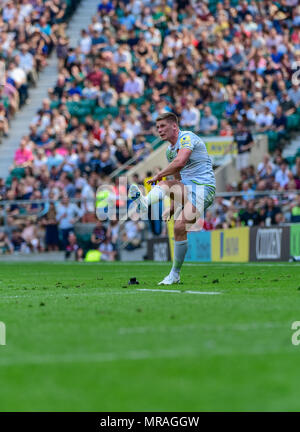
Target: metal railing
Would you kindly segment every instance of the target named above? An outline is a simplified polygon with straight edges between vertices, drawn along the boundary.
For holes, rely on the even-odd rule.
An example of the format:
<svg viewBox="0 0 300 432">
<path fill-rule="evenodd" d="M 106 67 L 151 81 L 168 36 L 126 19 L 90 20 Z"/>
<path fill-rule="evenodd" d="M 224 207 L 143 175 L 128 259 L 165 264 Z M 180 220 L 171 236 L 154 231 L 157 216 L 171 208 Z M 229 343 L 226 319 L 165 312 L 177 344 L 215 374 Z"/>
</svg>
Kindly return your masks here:
<svg viewBox="0 0 300 432">
<path fill-rule="evenodd" d="M 41 204 L 52 203 L 56 204 L 61 202 L 61 200 L 45 199 L 38 199 L 32 200 L 28 199 L 26 200 L 4 200 L 0 201 L 0 206 L 5 207 L 5 206 L 16 205 L 20 206 L 32 204 Z M 250 189 L 251 195 L 258 196 L 272 196 L 276 195 L 281 196 L 293 194 L 298 195 L 300 194 L 300 189 L 280 191 L 271 189 L 263 191 L 255 191 Z M 247 193 L 247 191 L 229 191 L 227 192 L 217 192 L 215 196 L 218 197 L 226 197 L 230 196 L 241 197 Z M 71 203 L 80 203 L 95 202 L 95 200 L 88 198 L 70 198 L 69 201 Z M 125 199 L 126 197 L 121 196 L 121 199 Z"/>
<path fill-rule="evenodd" d="M 0 216 L 2 213 L 2 217 L 4 221 L 4 225 L 8 224 L 7 223 L 7 216 L 9 216 L 9 207 L 15 205 L 22 208 L 26 209 L 26 206 L 33 205 L 39 205 L 43 206 L 40 211 L 29 213 L 24 212 L 20 217 L 26 219 L 26 217 L 34 216 L 38 218 L 42 217 L 45 211 L 45 206 L 51 204 L 49 203 L 59 204 L 62 200 L 40 199 L 30 200 L 26 200 L 6 200 L 0 201 Z M 300 195 L 300 190 L 296 190 L 280 191 L 276 190 L 256 191 L 248 190 L 250 191 L 243 191 L 235 192 L 237 191 L 220 192 L 216 193 L 216 198 L 219 197 L 227 198 L 234 197 L 243 197 L 249 193 L 248 200 L 250 200 L 261 197 L 272 197 L 276 196 L 281 197 L 288 197 L 292 195 Z M 91 202 L 95 203 L 94 199 L 73 198 L 68 200 L 71 203 L 81 204 L 85 205 L 87 202 Z M 120 219 L 122 223 L 126 222 L 126 215 Z M 126 197 L 119 197 L 125 200 L 128 198 Z M 126 207 L 125 205 L 123 214 L 125 214 Z"/>
</svg>

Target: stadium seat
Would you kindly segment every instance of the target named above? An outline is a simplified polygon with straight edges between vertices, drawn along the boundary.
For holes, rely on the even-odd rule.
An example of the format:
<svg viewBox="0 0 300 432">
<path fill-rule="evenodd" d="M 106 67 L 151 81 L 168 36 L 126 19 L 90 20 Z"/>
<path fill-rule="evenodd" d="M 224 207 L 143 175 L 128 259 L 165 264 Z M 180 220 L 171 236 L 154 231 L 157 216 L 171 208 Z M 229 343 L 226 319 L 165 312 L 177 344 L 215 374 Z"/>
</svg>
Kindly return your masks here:
<svg viewBox="0 0 300 432">
<path fill-rule="evenodd" d="M 214 115 L 219 119 L 221 119 L 224 111 L 225 111 L 225 108 L 226 102 L 210 102 L 206 105 L 210 106 L 213 115 Z"/>
<path fill-rule="evenodd" d="M 57 101 L 52 101 L 50 105 L 51 110 L 52 109 L 54 109 L 58 108 L 61 103 L 61 101 L 59 100 L 55 100 Z"/>
<path fill-rule="evenodd" d="M 113 117 L 117 117 L 119 113 L 119 111 L 118 107 L 117 107 L 111 106 L 113 107 L 109 107 L 105 108 L 105 111 L 106 115 L 111 115 Z"/>
<path fill-rule="evenodd" d="M 97 106 L 94 110 L 93 113 L 94 116 L 99 116 L 106 115 L 105 108 Z"/>
<path fill-rule="evenodd" d="M 146 90 L 145 88 L 144 95 L 146 99 L 150 96 L 152 95 L 153 91 L 153 89 L 149 88 L 147 88 Z"/>
<path fill-rule="evenodd" d="M 79 106 L 83 108 L 87 108 L 92 109 L 96 106 L 97 100 L 95 99 L 83 99 L 79 102 Z"/>
<path fill-rule="evenodd" d="M 12 177 L 16 177 L 20 179 L 21 178 L 25 177 L 25 168 L 21 167 L 17 167 L 12 170 L 10 174 Z"/>
<path fill-rule="evenodd" d="M 267 131 L 266 134 L 268 138 L 268 149 L 271 153 L 276 149 L 278 141 L 278 133 L 275 131 Z"/>
<path fill-rule="evenodd" d="M 95 115 L 95 112 L 92 116 L 93 119 L 102 122 L 106 117 L 107 116 L 105 112 L 104 114 L 103 112 L 101 113 L 96 113 Z"/>
<path fill-rule="evenodd" d="M 299 129 L 300 125 L 300 118 L 298 114 L 293 114 L 287 117 L 287 129 L 290 130 Z"/>
<path fill-rule="evenodd" d="M 296 158 L 295 156 L 288 156 L 290 157 L 286 157 L 285 159 L 289 166 L 292 167 L 294 165 Z"/>
<path fill-rule="evenodd" d="M 85 252 L 91 248 L 91 241 L 90 243 L 91 238 L 91 234 L 85 233 L 79 233 L 81 234 L 77 234 L 77 238 L 79 246 L 85 251 Z"/>
<path fill-rule="evenodd" d="M 138 98 L 131 98 L 130 103 L 136 104 L 138 108 L 144 103 L 145 103 L 146 99 L 144 96 L 142 96 Z"/>
<path fill-rule="evenodd" d="M 77 117 L 84 117 L 88 115 L 92 114 L 92 109 L 88 108 L 89 107 L 85 108 L 83 107 L 79 107 L 75 110 L 77 111 L 73 114 Z"/>
</svg>

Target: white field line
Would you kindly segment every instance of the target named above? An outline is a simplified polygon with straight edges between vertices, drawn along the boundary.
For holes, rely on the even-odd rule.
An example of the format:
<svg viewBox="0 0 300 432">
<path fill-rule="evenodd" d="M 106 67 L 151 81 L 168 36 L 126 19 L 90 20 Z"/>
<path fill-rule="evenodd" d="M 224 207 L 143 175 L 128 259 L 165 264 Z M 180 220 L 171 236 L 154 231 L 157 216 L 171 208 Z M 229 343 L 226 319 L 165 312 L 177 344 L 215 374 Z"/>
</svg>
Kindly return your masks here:
<svg viewBox="0 0 300 432">
<path fill-rule="evenodd" d="M 214 292 L 210 291 L 212 292 L 198 291 L 193 291 L 187 290 L 189 291 L 184 291 L 184 293 L 193 294 L 199 294 L 210 295 L 214 295 L 223 294 L 220 292 Z"/>
<path fill-rule="evenodd" d="M 122 291 L 98 292 L 84 293 L 70 293 L 66 289 L 64 293 L 48 293 L 42 292 L 34 294 L 31 293 L 27 295 L 0 296 L 0 302 L 4 299 L 14 299 L 23 298 L 32 299 L 42 297 L 44 300 L 44 298 L 55 297 L 71 297 L 82 296 L 86 297 L 95 296 L 103 296 L 114 295 L 127 294 L 125 295 L 134 294 L 139 294 L 135 291 L 131 291 L 131 290 L 126 291 L 125 289 Z"/>
<path fill-rule="evenodd" d="M 128 334 L 160 333 L 169 333 L 174 332 L 176 333 L 181 330 L 194 331 L 198 330 L 201 331 L 213 331 L 214 333 L 218 333 L 226 331 L 239 331 L 244 332 L 262 330 L 270 330 L 284 328 L 289 328 L 291 323 L 286 323 L 266 322 L 258 323 L 254 322 L 252 323 L 235 323 L 220 325 L 222 324 L 216 324 L 215 326 L 208 324 L 184 324 L 176 326 L 161 326 L 157 327 L 153 326 L 135 327 L 120 328 L 118 332 L 123 335 Z"/>
<path fill-rule="evenodd" d="M 100 296 L 121 295 L 125 294 L 126 295 L 136 295 L 140 293 L 136 291 L 142 291 L 155 292 L 157 291 L 169 293 L 178 293 L 182 294 L 186 293 L 193 294 L 220 294 L 217 292 L 212 292 L 190 291 L 171 290 L 157 289 L 138 289 L 134 290 L 128 289 L 129 290 L 124 289 L 121 291 L 97 292 L 93 292 L 87 293 L 88 292 L 80 293 L 69 293 L 67 288 L 62 294 L 62 292 L 58 293 L 53 293 L 39 292 L 35 294 L 33 293 L 23 294 L 19 295 L 3 296 L 0 295 L 0 302 L 4 300 L 23 299 L 21 298 L 29 299 L 33 299 L 42 297 L 43 299 L 50 298 L 71 297 L 82 296 L 80 297 Z"/>
<path fill-rule="evenodd" d="M 154 352 L 145 350 L 137 351 L 130 351 L 123 353 L 101 353 L 57 354 L 31 355 L 27 356 L 24 354 L 18 358 L 8 359 L 0 358 L 0 366 L 4 366 L 30 364 L 40 364 L 73 363 L 96 363 L 111 362 L 121 360 L 140 360 L 154 358 L 174 357 L 186 354 L 190 355 L 193 351 L 189 352 L 185 350 L 177 350 L 159 350 L 158 352 Z"/>
<path fill-rule="evenodd" d="M 116 353 L 112 352 L 106 353 L 88 353 L 48 354 L 36 355 L 23 353 L 22 356 L 11 358 L 0 358 L 0 366 L 29 365 L 69 364 L 76 363 L 102 363 L 128 360 L 133 361 L 170 358 L 179 358 L 186 357 L 202 359 L 205 357 L 226 356 L 253 356 L 266 355 L 289 354 L 299 354 L 295 348 L 290 347 L 286 349 L 259 347 L 255 349 L 236 351 L 229 349 L 219 349 L 208 341 L 202 348 L 197 350 L 184 347 L 174 349 L 150 350 L 131 351 Z"/>
<path fill-rule="evenodd" d="M 192 291 L 186 290 L 188 291 L 180 290 L 176 290 L 158 289 L 137 289 L 137 291 L 148 292 L 160 292 L 169 293 L 192 294 L 204 294 L 209 295 L 222 294 L 219 292 L 212 292 L 196 291 Z"/>
<path fill-rule="evenodd" d="M 157 292 L 174 293 L 181 293 L 181 291 L 179 290 L 175 290 L 159 289 L 136 289 L 136 291 L 147 292 Z"/>
</svg>

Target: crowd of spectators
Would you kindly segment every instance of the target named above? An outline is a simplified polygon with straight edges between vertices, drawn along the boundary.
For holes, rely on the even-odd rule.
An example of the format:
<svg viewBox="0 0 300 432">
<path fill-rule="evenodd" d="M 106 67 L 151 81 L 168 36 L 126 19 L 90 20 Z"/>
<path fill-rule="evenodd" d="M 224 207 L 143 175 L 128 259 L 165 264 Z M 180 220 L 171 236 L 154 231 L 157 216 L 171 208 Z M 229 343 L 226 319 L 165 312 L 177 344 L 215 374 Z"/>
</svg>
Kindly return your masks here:
<svg viewBox="0 0 300 432">
<path fill-rule="evenodd" d="M 88 200 L 93 184 L 92 178 L 86 183 L 84 178 L 80 176 L 78 171 L 76 178 L 78 185 L 83 184 L 86 191 L 87 202 L 83 201 L 79 204 L 72 203 L 68 196 L 69 188 L 72 184 L 67 180 L 57 186 L 53 181 L 49 188 L 45 189 L 45 196 L 52 200 L 58 199 L 56 203 L 36 204 L 30 204 L 30 200 L 36 200 L 42 197 L 38 190 L 26 197 L 30 199 L 28 204 L 12 204 L 7 210 L 7 223 L 11 230 L 10 237 L 1 232 L 0 239 L 0 249 L 2 253 L 49 251 L 65 250 L 68 258 L 73 252 L 76 260 L 82 260 L 87 249 L 98 249 L 102 254 L 102 260 L 116 260 L 118 242 L 121 238 L 127 250 L 133 250 L 141 245 L 142 231 L 146 225 L 154 235 L 166 234 L 166 228 L 162 221 L 150 221 L 149 225 L 133 220 L 126 222 L 120 237 L 120 228 L 118 220 L 111 221 L 107 220 L 103 222 L 95 218 L 95 198 L 92 191 L 92 201 Z M 204 225 L 204 230 L 208 230 L 246 226 L 266 226 L 300 222 L 300 194 L 296 192 L 300 189 L 300 157 L 297 157 L 295 165 L 291 171 L 282 156 L 281 151 L 277 150 L 272 158 L 269 153 L 265 155 L 262 162 L 255 168 L 252 164 L 246 168 L 241 169 L 241 178 L 238 183 L 228 184 L 226 188 L 226 196 L 216 198 L 215 202 L 207 212 Z M 94 216 L 89 222 L 94 222 L 95 226 L 87 242 L 87 247 L 85 251 L 74 233 L 77 222 L 84 219 L 87 214 Z M 27 178 L 31 180 L 26 182 L 27 177 L 19 183 L 15 180 L 12 187 L 8 192 L 8 198 L 13 197 L 13 191 L 15 187 L 23 192 L 31 189 L 35 182 L 33 177 Z M 138 184 L 147 188 L 146 182 L 140 177 L 136 175 L 134 180 Z M 0 192 L 5 193 L 5 185 L 2 178 L 0 184 Z M 81 196 L 81 189 L 75 189 L 75 196 Z M 116 182 L 115 189 L 117 195 L 120 186 Z M 234 192 L 242 192 L 241 196 L 235 196 Z M 148 171 L 147 178 L 151 177 L 153 173 Z M 122 201 L 122 197 L 116 197 L 118 201 Z M 270 195 L 268 190 L 274 191 Z M 122 191 L 125 196 L 127 191 Z M 162 213 L 162 208 L 157 214 Z"/>
<path fill-rule="evenodd" d="M 253 226 L 257 225 L 261 226 L 280 225 L 286 223 L 300 223 L 300 157 L 297 157 L 295 166 L 290 169 L 280 150 L 276 150 L 272 158 L 269 153 L 264 156 L 263 161 L 259 163 L 257 167 L 251 165 L 246 168 L 241 169 L 241 178 L 238 183 L 230 184 L 226 186 L 227 197 L 217 197 L 214 204 L 206 214 L 206 220 L 203 228 L 207 230 L 222 228 L 230 228 L 242 226 Z M 231 196 L 235 192 L 241 192 L 242 196 Z M 271 195 L 268 191 L 272 191 Z"/>
<path fill-rule="evenodd" d="M 181 126 L 199 131 L 203 135 L 211 134 L 232 135 L 241 121 L 253 132 L 274 133 L 279 141 L 287 136 L 287 117 L 295 115 L 299 121 L 300 94 L 295 66 L 300 59 L 300 7 L 297 0 L 284 0 L 274 3 L 267 0 L 249 2 L 245 1 L 204 2 L 172 0 L 156 1 L 120 1 L 101 0 L 90 25 L 82 31 L 76 47 L 70 47 L 67 38 L 58 36 L 56 49 L 60 64 L 57 81 L 31 124 L 25 147 L 29 150 L 28 154 L 15 159 L 15 166 L 42 164 L 41 160 L 46 161 L 49 173 L 54 163 L 65 162 L 78 166 L 80 161 L 87 171 L 106 176 L 136 155 L 139 160 L 149 154 L 154 135 L 156 117 L 163 111 L 172 111 L 179 115 Z"/>
<path fill-rule="evenodd" d="M 300 61 L 300 7 L 297 0 L 225 1 L 145 0 L 101 0 L 90 25 L 82 31 L 76 47 L 71 47 L 64 34 L 55 34 L 52 26 L 57 25 L 49 3 L 35 0 L 33 7 L 46 8 L 33 26 L 47 27 L 55 37 L 56 51 L 59 61 L 58 79 L 31 123 L 29 133 L 24 136 L 16 153 L 11 173 L 2 189 L 2 199 L 24 199 L 53 198 L 57 200 L 81 198 L 87 202 L 94 197 L 97 186 L 111 181 L 110 175 L 125 163 L 131 168 L 133 155 L 140 161 L 152 151 L 152 143 L 155 138 L 155 119 L 163 111 L 173 111 L 179 116 L 181 127 L 195 130 L 203 135 L 213 134 L 241 136 L 247 132 L 246 142 L 240 141 L 240 154 L 250 150 L 253 133 L 268 133 L 269 139 L 276 137 L 276 146 L 282 146 L 287 134 L 289 117 L 297 130 L 299 126 L 300 90 L 295 67 Z M 299 162 L 292 168 L 297 171 L 292 179 L 289 169 L 278 165 L 257 171 L 255 167 L 249 167 L 246 155 L 239 157 L 242 181 L 239 185 L 228 187 L 228 191 L 243 190 L 248 198 L 254 190 L 299 188 Z M 65 230 L 62 241 L 66 245 L 75 222 L 94 212 L 83 204 L 63 228 L 64 218 L 59 221 L 61 233 Z M 223 224 L 234 225 L 220 216 L 223 211 L 234 216 L 237 224 L 244 222 L 236 214 L 235 204 L 243 206 L 246 202 L 231 198 L 229 206 L 217 208 L 215 227 Z M 8 222 L 15 223 L 20 209 L 11 208 L 8 213 Z M 29 205 L 27 211 L 33 213 L 41 210 L 38 205 Z M 39 21 L 46 13 L 46 24 Z M 56 5 L 63 5 L 60 1 L 51 0 Z M 21 4 L 32 4 L 27 0 L 22 0 Z M 43 38 L 41 46 L 48 46 Z M 279 217 L 271 220 L 279 224 Z"/>
<path fill-rule="evenodd" d="M 58 38 L 64 34 L 64 22 L 67 10 L 67 3 L 63 0 L 1 0 L 0 5 L 0 135 L 9 135 L 10 120 L 21 107 L 28 102 L 30 86 L 35 86 L 40 72 L 47 64 L 47 59 L 57 42 Z"/>
</svg>

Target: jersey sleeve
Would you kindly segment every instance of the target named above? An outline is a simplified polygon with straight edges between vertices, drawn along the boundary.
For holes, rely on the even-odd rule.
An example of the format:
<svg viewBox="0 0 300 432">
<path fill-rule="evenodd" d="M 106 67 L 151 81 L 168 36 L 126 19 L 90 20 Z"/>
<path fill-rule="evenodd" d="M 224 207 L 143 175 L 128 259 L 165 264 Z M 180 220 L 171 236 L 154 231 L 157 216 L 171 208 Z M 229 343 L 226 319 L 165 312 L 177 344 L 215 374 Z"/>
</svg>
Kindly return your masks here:
<svg viewBox="0 0 300 432">
<path fill-rule="evenodd" d="M 194 141 L 190 134 L 186 133 L 188 134 L 184 134 L 180 139 L 180 149 L 187 148 L 185 149 L 193 150 L 194 148 Z"/>
</svg>

